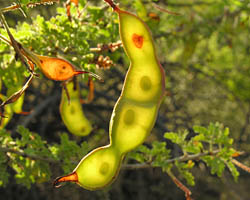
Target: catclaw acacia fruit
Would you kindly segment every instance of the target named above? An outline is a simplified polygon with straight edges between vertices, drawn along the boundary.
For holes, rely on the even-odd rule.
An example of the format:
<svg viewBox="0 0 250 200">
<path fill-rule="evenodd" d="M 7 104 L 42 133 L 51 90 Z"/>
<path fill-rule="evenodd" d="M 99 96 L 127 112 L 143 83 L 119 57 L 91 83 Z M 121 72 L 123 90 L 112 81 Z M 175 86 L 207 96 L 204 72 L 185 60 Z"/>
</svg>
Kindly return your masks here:
<svg viewBox="0 0 250 200">
<path fill-rule="evenodd" d="M 89 73 L 90 72 L 77 70 L 76 69 L 70 62 L 60 58 L 44 56 L 38 55 L 34 53 L 23 47 L 22 48 L 22 53 L 38 67 L 43 73 L 46 77 L 52 80 L 59 81 L 66 81 L 72 78 L 77 75 L 85 73 Z"/>
<path fill-rule="evenodd" d="M 56 179 L 54 184 L 58 185 L 62 182 L 70 181 L 78 183 L 82 187 L 91 190 L 99 189 L 104 187 L 111 183 L 116 177 L 119 171 L 122 160 L 127 153 L 142 143 L 153 128 L 161 101 L 165 93 L 165 76 L 164 71 L 157 58 L 153 41 L 150 31 L 144 22 L 136 16 L 128 12 L 121 10 L 110 0 L 104 0 L 119 14 L 119 24 L 120 36 L 122 40 L 123 46 L 131 62 L 131 64 L 126 76 L 121 95 L 118 100 L 115 106 L 111 117 L 109 134 L 110 138 L 110 144 L 96 149 L 83 158 L 71 174 Z"/>
<path fill-rule="evenodd" d="M 79 84 L 78 86 L 77 82 L 74 88 L 74 82 L 72 81 L 66 85 L 70 98 L 70 103 L 68 102 L 68 98 L 66 94 L 66 92 L 63 88 L 60 106 L 60 111 L 61 117 L 68 130 L 73 134 L 79 136 L 85 136 L 87 135 L 91 132 L 92 128 L 91 124 L 89 121 L 85 116 L 83 112 L 82 107 L 80 100 Z"/>
<path fill-rule="evenodd" d="M 60 81 L 64 81 L 68 80 L 74 76 L 85 73 L 89 73 L 85 71 L 80 71 L 76 70 L 74 66 L 72 64 L 65 60 L 59 58 L 55 58 L 51 57 L 37 55 L 40 61 L 40 63 L 39 67 L 43 73 L 46 77 L 52 80 Z"/>
<path fill-rule="evenodd" d="M 38 55 L 32 52 L 18 43 L 22 53 L 25 57 L 39 68 L 47 78 L 57 81 L 67 81 L 77 75 L 82 74 L 88 73 L 89 75 L 94 77 L 102 81 L 102 79 L 97 75 L 91 72 L 87 71 L 77 70 L 75 66 L 68 61 L 64 59 L 53 57 L 44 56 Z"/>
<path fill-rule="evenodd" d="M 7 23 L 4 18 L 3 11 L 4 10 L 0 9 L 0 19 L 9 36 L 10 41 L 6 38 L 0 34 L 0 39 L 6 43 L 14 48 L 16 54 L 15 55 L 16 60 L 19 58 L 31 73 L 31 75 L 29 79 L 23 87 L 8 98 L 0 104 L 0 121 L 3 116 L 3 112 L 4 108 L 7 104 L 13 103 L 20 99 L 25 90 L 28 88 L 34 75 L 36 75 L 34 72 L 34 65 L 40 68 L 40 69 L 46 77 L 52 80 L 59 81 L 63 81 L 63 86 L 66 90 L 66 82 L 70 80 L 77 75 L 87 73 L 92 76 L 100 80 L 103 80 L 99 76 L 91 72 L 86 71 L 78 70 L 71 63 L 64 59 L 51 57 L 38 55 L 32 52 L 25 48 L 18 42 L 14 38 L 10 31 Z M 67 95 L 68 99 L 69 101 L 69 95 Z M 19 108 L 20 112 L 20 105 Z"/>
<path fill-rule="evenodd" d="M 67 176 L 59 177 L 54 181 L 54 186 L 59 187 L 61 182 L 68 182 L 68 181 L 77 183 L 84 188 L 89 190 L 93 190 L 104 187 L 106 185 L 112 182 L 116 176 L 119 171 L 120 166 L 123 156 L 120 152 L 111 145 L 106 146 L 97 148 L 84 157 L 73 172 Z"/>
</svg>

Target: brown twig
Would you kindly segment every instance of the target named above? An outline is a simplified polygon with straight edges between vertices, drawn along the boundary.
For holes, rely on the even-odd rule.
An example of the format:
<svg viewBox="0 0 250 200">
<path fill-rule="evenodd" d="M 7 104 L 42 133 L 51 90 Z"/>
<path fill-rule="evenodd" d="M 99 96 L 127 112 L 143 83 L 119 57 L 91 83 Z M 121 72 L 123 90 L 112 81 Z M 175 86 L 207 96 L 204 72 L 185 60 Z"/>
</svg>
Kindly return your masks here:
<svg viewBox="0 0 250 200">
<path fill-rule="evenodd" d="M 25 5 L 26 7 L 31 8 L 35 7 L 39 5 L 50 5 L 54 3 L 59 3 L 59 0 L 42 0 L 39 2 L 33 3 L 29 3 Z M 21 9 L 21 6 L 18 4 L 14 4 L 12 5 L 1 9 L 2 12 L 7 12 L 12 11 L 17 9 Z"/>
<path fill-rule="evenodd" d="M 73 20 L 72 19 L 70 10 L 71 8 L 71 3 L 74 3 L 77 8 L 78 16 L 80 16 L 79 7 L 78 9 L 79 1 L 77 0 L 69 0 L 65 3 L 66 11 L 69 21 Z"/>
<path fill-rule="evenodd" d="M 110 4 L 108 5 L 114 9 L 112 10 L 119 12 L 120 10 L 120 8 L 111 0 L 104 0 L 107 4 Z"/>
<path fill-rule="evenodd" d="M 233 159 L 231 160 L 233 164 L 234 164 L 245 171 L 249 173 L 250 173 L 250 167 L 247 166 L 243 164 L 235 159 Z"/>
<path fill-rule="evenodd" d="M 168 174 L 171 178 L 177 187 L 179 187 L 185 194 L 186 200 L 192 200 L 191 195 L 192 194 L 190 190 L 175 176 L 174 175 L 171 171 L 166 172 L 168 173 Z"/>
</svg>

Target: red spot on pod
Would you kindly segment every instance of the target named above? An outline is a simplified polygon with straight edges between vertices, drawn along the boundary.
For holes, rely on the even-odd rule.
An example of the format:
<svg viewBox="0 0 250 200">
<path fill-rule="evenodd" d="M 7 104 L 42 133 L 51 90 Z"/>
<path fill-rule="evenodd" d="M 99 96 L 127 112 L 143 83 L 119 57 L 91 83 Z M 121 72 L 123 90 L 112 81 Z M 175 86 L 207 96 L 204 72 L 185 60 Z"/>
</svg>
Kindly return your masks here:
<svg viewBox="0 0 250 200">
<path fill-rule="evenodd" d="M 132 40 L 134 44 L 137 48 L 142 48 L 144 40 L 143 36 L 139 35 L 135 33 L 132 35 Z"/>
</svg>

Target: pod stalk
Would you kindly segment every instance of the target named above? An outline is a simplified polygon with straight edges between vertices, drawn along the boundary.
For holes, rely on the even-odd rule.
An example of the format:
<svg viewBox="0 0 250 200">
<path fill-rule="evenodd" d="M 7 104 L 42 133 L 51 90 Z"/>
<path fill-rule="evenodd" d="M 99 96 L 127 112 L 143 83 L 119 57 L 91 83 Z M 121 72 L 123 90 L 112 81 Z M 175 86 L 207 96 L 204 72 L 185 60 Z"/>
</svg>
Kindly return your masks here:
<svg viewBox="0 0 250 200">
<path fill-rule="evenodd" d="M 114 0 L 103 0 L 108 4 L 109 4 L 110 7 L 114 9 L 113 10 L 119 13 L 120 12 L 120 8 L 112 1 Z"/>
</svg>

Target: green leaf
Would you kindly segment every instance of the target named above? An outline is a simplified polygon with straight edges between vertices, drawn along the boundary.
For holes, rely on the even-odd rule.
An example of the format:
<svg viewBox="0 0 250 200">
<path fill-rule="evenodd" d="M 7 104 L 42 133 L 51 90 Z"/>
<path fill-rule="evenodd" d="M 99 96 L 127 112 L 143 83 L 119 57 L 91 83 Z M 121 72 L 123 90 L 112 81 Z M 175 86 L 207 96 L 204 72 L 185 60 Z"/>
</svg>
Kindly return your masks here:
<svg viewBox="0 0 250 200">
<path fill-rule="evenodd" d="M 128 157 L 131 159 L 133 159 L 141 163 L 147 162 L 146 161 L 146 157 L 141 153 L 135 152 L 133 151 L 129 153 Z"/>
<path fill-rule="evenodd" d="M 193 129 L 195 133 L 203 134 L 206 135 L 207 133 L 207 129 L 205 127 L 199 126 L 193 126 Z"/>
<path fill-rule="evenodd" d="M 166 153 L 166 144 L 167 143 L 163 142 L 154 141 L 152 144 L 152 148 L 150 153 L 154 156 L 158 155 L 162 153 Z"/>
<path fill-rule="evenodd" d="M 240 175 L 237 169 L 234 164 L 230 161 L 228 161 L 226 162 L 228 169 L 229 169 L 231 173 L 234 178 L 234 179 L 237 183 L 238 179 L 239 175 Z"/>
<path fill-rule="evenodd" d="M 190 140 L 183 148 L 184 152 L 191 153 L 195 154 L 200 153 L 203 148 L 203 146 L 201 142 L 194 141 Z"/>
<path fill-rule="evenodd" d="M 212 160 L 211 167 L 211 173 L 214 174 L 215 174 L 216 172 L 217 176 L 221 177 L 222 174 L 225 168 L 225 165 L 223 161 L 219 158 L 216 158 L 216 157 Z"/>
<path fill-rule="evenodd" d="M 6 155 L 2 152 L 0 150 L 0 186 L 6 186 L 8 182 L 10 175 L 7 171 L 7 162 L 6 164 L 7 160 Z"/>
<path fill-rule="evenodd" d="M 174 143 L 179 144 L 181 144 L 183 142 L 181 136 L 180 138 L 179 134 L 172 132 L 168 132 L 164 134 L 164 138 L 168 139 Z"/>
<path fill-rule="evenodd" d="M 19 0 L 21 4 L 24 4 L 25 5 L 33 1 L 29 0 Z"/>
<path fill-rule="evenodd" d="M 194 177 L 192 173 L 186 170 L 184 171 L 183 171 L 181 175 L 183 176 L 189 185 L 194 186 L 195 184 L 195 182 Z"/>
<path fill-rule="evenodd" d="M 193 186 L 194 185 L 195 185 L 194 177 L 190 171 L 189 171 L 194 165 L 194 163 L 193 162 L 189 163 L 191 162 L 183 163 L 179 162 L 175 162 L 175 164 L 181 176 L 184 177 L 188 184 Z"/>
<path fill-rule="evenodd" d="M 206 163 L 210 168 L 211 166 L 211 173 L 213 174 L 217 174 L 218 177 L 222 177 L 221 176 L 225 168 L 225 164 L 223 160 L 219 157 L 215 156 L 203 156 L 201 159 L 206 162 Z"/>
</svg>

